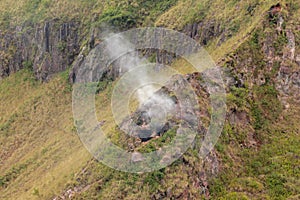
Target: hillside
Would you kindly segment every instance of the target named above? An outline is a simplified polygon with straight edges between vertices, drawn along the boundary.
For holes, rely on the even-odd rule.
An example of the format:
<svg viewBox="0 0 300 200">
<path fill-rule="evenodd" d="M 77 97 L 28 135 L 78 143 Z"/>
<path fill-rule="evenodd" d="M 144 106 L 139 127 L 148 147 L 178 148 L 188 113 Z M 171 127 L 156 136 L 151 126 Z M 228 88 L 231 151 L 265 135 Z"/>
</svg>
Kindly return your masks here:
<svg viewBox="0 0 300 200">
<path fill-rule="evenodd" d="M 174 0 L 153 1 L 147 0 L 93 1 L 71 0 L 56 1 L 48 0 L 1 0 L 0 5 L 0 192 L 0 199 L 179 199 L 300 199 L 300 193 L 300 116 L 299 112 L 300 88 L 300 2 L 295 0 L 270 1 L 244 1 L 230 0 L 225 2 L 217 0 L 210 1 Z M 151 62 L 168 64 L 183 75 L 197 96 L 202 123 L 194 143 L 183 156 L 167 167 L 153 172 L 135 174 L 118 171 L 110 168 L 95 159 L 86 149 L 77 132 L 72 109 L 72 91 L 79 69 L 93 56 L 93 52 L 103 41 L 108 31 L 116 32 L 147 26 L 163 27 L 179 31 L 194 39 L 208 51 L 214 61 L 221 69 L 226 91 L 226 118 L 222 133 L 215 147 L 205 159 L 199 158 L 200 141 L 212 118 L 212 110 L 207 89 L 202 85 L 203 74 L 195 72 L 187 61 L 180 57 L 175 57 L 163 51 L 147 50 L 139 52 Z M 106 69 L 98 85 L 95 100 L 98 120 L 103 122 L 102 128 L 114 143 L 129 151 L 133 148 L 141 152 L 150 152 L 170 143 L 176 134 L 178 123 L 173 118 L 168 121 L 174 125 L 159 136 L 146 142 L 137 141 L 125 135 L 114 120 L 111 105 L 112 94 L 120 78 L 114 67 Z M 130 103 L 131 113 L 139 115 L 137 103 L 133 98 Z M 183 84 L 176 89 L 184 91 Z M 160 87 L 160 92 L 164 92 L 164 87 Z"/>
</svg>

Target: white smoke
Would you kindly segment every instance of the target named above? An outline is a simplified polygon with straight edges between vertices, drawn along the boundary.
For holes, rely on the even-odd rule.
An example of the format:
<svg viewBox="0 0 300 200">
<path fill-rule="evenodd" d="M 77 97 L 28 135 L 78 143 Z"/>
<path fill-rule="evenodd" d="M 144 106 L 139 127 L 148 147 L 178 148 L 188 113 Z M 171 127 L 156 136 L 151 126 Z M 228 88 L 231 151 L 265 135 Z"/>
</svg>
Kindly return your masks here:
<svg viewBox="0 0 300 200">
<path fill-rule="evenodd" d="M 111 42 L 107 46 L 107 50 L 109 54 L 112 58 L 116 58 L 115 66 L 119 69 L 119 74 L 121 75 L 142 65 L 149 64 L 151 63 L 144 57 L 140 58 L 138 51 L 135 50 L 134 45 L 128 41 L 123 37 L 118 35 L 113 37 L 113 39 L 108 40 Z M 139 101 L 141 106 L 146 101 L 148 101 L 150 97 L 156 104 L 166 105 L 166 108 L 170 108 L 171 99 L 165 99 L 167 98 L 162 96 L 154 93 L 158 90 L 157 86 L 151 85 L 146 85 L 151 79 L 151 75 L 146 71 L 139 71 L 139 73 L 135 76 L 139 86 L 143 87 L 138 88 L 136 92 Z"/>
<path fill-rule="evenodd" d="M 164 121 L 168 114 L 174 110 L 175 103 L 166 95 L 162 95 L 157 92 L 159 89 L 158 85 L 152 84 L 147 84 L 153 80 L 154 74 L 152 69 L 150 74 L 148 70 L 135 70 L 135 83 L 137 83 L 136 94 L 137 100 L 138 98 L 140 108 L 147 104 L 147 111 L 149 115 L 152 119 Z M 131 70 L 135 69 L 142 65 L 151 64 L 147 59 L 143 57 L 141 58 L 137 50 L 136 51 L 133 44 L 132 44 L 123 37 L 119 35 L 115 35 L 112 37 L 110 37 L 109 44 L 106 44 L 107 49 L 109 56 L 115 59 L 114 65 L 119 71 L 120 76 Z M 156 67 L 157 72 L 155 73 L 160 73 L 158 69 L 163 69 L 158 63 Z"/>
</svg>

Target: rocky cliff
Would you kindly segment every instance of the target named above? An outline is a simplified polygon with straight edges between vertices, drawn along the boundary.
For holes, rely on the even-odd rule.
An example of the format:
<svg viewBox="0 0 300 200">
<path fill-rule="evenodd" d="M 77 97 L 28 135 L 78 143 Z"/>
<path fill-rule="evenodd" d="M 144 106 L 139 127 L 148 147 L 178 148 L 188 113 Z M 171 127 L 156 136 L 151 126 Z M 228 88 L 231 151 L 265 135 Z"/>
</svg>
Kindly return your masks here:
<svg viewBox="0 0 300 200">
<path fill-rule="evenodd" d="M 82 38 L 80 38 L 80 24 L 74 21 L 68 22 L 62 22 L 59 20 L 54 20 L 39 24 L 34 24 L 30 23 L 3 31 L 1 31 L 1 37 L 0 50 L 1 54 L 0 63 L 0 75 L 2 78 L 11 74 L 25 67 L 33 70 L 37 78 L 41 80 L 46 80 L 54 74 L 65 70 L 70 67 L 78 54 L 80 49 L 80 43 Z"/>
</svg>

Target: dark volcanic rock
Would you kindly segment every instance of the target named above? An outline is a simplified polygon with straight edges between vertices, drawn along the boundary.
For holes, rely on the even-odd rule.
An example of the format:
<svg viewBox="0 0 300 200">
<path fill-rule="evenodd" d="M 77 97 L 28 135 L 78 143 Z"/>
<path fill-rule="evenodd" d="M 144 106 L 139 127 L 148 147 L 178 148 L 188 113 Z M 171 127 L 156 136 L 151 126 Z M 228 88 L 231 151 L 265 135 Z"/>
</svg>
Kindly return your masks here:
<svg viewBox="0 0 300 200">
<path fill-rule="evenodd" d="M 220 23 L 216 21 L 210 21 L 206 22 L 202 22 L 190 24 L 186 25 L 183 31 L 185 34 L 196 40 L 200 42 L 201 45 L 207 45 L 208 41 L 212 39 L 221 35 L 225 32 L 224 31 L 222 28 Z M 222 39 L 225 40 L 225 38 Z"/>
<path fill-rule="evenodd" d="M 26 23 L 21 26 L 9 29 L 4 32 L 0 31 L 1 40 L 0 41 L 0 78 L 7 76 L 25 67 L 29 67 L 33 69 L 37 78 L 41 80 L 46 80 L 53 74 L 67 69 L 72 63 L 79 52 L 80 45 L 79 44 L 79 24 L 74 21 L 63 23 L 57 20 L 53 20 L 42 24 L 38 24 Z"/>
</svg>

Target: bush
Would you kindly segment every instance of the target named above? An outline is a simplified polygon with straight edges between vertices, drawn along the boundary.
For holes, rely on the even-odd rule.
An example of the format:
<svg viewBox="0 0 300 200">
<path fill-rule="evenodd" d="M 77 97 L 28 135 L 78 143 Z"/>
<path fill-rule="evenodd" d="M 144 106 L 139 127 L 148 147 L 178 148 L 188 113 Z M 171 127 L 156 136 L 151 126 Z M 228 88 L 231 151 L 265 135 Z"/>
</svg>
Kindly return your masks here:
<svg viewBox="0 0 300 200">
<path fill-rule="evenodd" d="M 108 9 L 101 15 L 100 20 L 101 18 L 100 23 L 103 22 L 110 24 L 108 25 L 116 26 L 122 28 L 131 28 L 135 26 L 136 24 L 137 17 L 135 13 L 132 13 L 128 11 L 118 8 L 111 8 L 109 9 Z"/>
<path fill-rule="evenodd" d="M 257 129 L 261 129 L 263 127 L 264 123 L 262 115 L 262 112 L 259 107 L 257 103 L 253 103 L 251 111 L 252 116 L 254 120 L 254 127 L 257 131 Z"/>
<path fill-rule="evenodd" d="M 29 70 L 33 70 L 33 62 L 29 60 L 25 61 L 22 63 L 22 64 L 24 68 Z"/>
<path fill-rule="evenodd" d="M 161 181 L 164 177 L 165 176 L 164 169 L 160 169 L 162 170 L 152 172 L 147 175 L 144 180 L 144 183 L 150 186 L 150 190 L 152 190 L 152 192 L 153 192 L 158 189 Z"/>
<path fill-rule="evenodd" d="M 137 3 L 132 3 L 126 4 L 128 3 L 120 2 L 117 6 L 113 5 L 109 8 L 105 10 L 99 18 L 98 24 L 107 23 L 112 26 L 115 26 L 121 29 L 127 29 L 135 27 L 144 24 L 149 25 L 148 20 L 150 23 L 154 23 L 155 19 L 165 11 L 177 2 L 177 0 L 171 0 L 169 1 L 165 0 L 161 1 L 155 0 L 156 1 L 150 0 L 144 0 Z"/>
<path fill-rule="evenodd" d="M 271 85 L 265 85 L 261 86 L 254 88 L 254 92 L 257 97 L 257 100 L 258 104 L 262 110 L 266 118 L 273 121 L 274 120 L 279 116 L 282 111 L 282 105 L 277 96 L 278 95 L 275 86 Z"/>
<path fill-rule="evenodd" d="M 242 88 L 232 87 L 231 89 L 231 93 L 227 96 L 227 100 L 231 103 L 234 104 L 236 109 L 241 109 L 241 110 L 246 107 L 247 107 L 247 101 L 249 94 L 249 92 L 247 88 Z"/>
<path fill-rule="evenodd" d="M 286 180 L 284 178 L 277 174 L 273 173 L 273 174 L 267 176 L 266 182 L 269 189 L 270 196 L 278 198 L 283 197 L 287 197 L 289 193 L 285 187 L 284 185 L 286 182 Z"/>
</svg>

